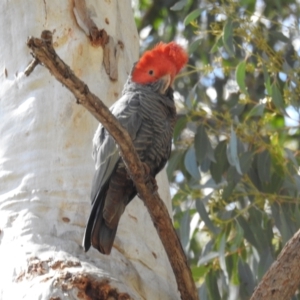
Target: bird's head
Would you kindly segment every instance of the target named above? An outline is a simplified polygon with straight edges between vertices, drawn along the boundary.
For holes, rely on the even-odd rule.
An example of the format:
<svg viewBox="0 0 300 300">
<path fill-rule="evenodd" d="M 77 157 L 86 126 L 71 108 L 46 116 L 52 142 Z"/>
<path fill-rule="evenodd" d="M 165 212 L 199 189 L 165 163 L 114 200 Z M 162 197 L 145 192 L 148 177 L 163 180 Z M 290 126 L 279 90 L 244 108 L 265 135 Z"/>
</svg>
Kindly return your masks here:
<svg viewBox="0 0 300 300">
<path fill-rule="evenodd" d="M 175 77 L 188 61 L 188 57 L 187 54 L 183 48 L 174 42 L 171 42 L 167 44 L 161 42 L 157 45 L 151 50 L 145 52 L 137 63 L 134 67 L 132 74 L 132 81 L 141 84 L 150 84 L 160 80 L 162 81 L 162 87 L 160 92 L 164 93 L 172 84 L 175 78 Z"/>
</svg>

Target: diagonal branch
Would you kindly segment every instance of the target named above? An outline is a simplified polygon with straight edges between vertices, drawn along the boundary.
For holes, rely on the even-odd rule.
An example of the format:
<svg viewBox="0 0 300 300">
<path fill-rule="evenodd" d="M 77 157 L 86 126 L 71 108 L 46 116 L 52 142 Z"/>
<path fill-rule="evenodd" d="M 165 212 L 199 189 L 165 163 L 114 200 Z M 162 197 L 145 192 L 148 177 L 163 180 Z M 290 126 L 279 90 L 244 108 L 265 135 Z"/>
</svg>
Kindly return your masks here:
<svg viewBox="0 0 300 300">
<path fill-rule="evenodd" d="M 51 41 L 51 32 L 43 31 L 41 39 L 30 37 L 27 42 L 27 44 L 36 60 L 44 65 L 56 79 L 68 88 L 76 98 L 78 103 L 83 105 L 110 133 L 114 138 L 119 146 L 122 157 L 135 184 L 139 195 L 148 209 L 149 213 L 167 254 L 174 273 L 181 296 L 181 299 L 188 300 L 194 300 L 198 299 L 196 288 L 183 250 L 174 228 L 166 207 L 157 193 L 153 194 L 151 187 L 145 185 L 144 169 L 140 160 L 134 148 L 128 132 L 124 129 L 99 98 L 89 91 L 88 86 L 78 78 L 74 74 L 68 66 L 59 58 L 54 49 Z M 42 38 L 46 35 L 47 39 Z"/>
</svg>

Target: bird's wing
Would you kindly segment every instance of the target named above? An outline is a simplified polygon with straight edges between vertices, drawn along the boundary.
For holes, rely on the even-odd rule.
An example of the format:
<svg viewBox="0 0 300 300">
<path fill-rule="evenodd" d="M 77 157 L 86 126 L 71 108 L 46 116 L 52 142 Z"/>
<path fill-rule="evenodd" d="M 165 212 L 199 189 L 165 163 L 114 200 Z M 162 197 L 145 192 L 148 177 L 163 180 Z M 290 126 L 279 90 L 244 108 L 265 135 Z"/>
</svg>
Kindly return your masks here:
<svg viewBox="0 0 300 300">
<path fill-rule="evenodd" d="M 93 151 L 93 156 L 95 161 L 96 169 L 92 185 L 91 196 L 92 204 L 115 169 L 120 158 L 119 150 L 114 140 L 104 127 L 100 124 L 94 137 L 93 144 L 94 144 Z M 134 140 L 142 122 L 141 116 L 139 112 L 140 108 L 140 98 L 138 94 L 128 93 L 118 100 L 110 109 L 113 115 L 118 119 L 121 124 L 128 132 L 133 141 Z"/>
</svg>

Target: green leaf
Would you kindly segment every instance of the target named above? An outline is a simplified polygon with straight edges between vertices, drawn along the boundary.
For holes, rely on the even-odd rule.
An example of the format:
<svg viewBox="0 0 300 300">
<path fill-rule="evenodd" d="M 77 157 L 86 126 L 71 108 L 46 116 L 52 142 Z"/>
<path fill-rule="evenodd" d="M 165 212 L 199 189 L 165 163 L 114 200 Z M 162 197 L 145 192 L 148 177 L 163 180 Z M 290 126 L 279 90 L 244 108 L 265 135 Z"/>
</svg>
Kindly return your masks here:
<svg viewBox="0 0 300 300">
<path fill-rule="evenodd" d="M 246 68 L 246 63 L 247 62 L 243 61 L 239 63 L 236 69 L 236 73 L 235 74 L 236 80 L 241 91 L 246 95 L 248 95 L 248 93 L 245 82 Z"/>
<path fill-rule="evenodd" d="M 253 275 L 249 266 L 246 262 L 243 262 L 240 258 L 238 264 L 238 269 L 240 280 L 240 289 L 243 291 L 241 291 L 243 294 L 239 296 L 243 296 L 242 299 L 248 299 L 252 294 L 254 290 L 255 286 L 254 282 Z"/>
<path fill-rule="evenodd" d="M 179 118 L 176 123 L 174 129 L 174 131 L 173 136 L 175 142 L 179 137 L 185 127 L 186 127 L 188 120 L 187 116 L 183 116 Z"/>
<path fill-rule="evenodd" d="M 255 116 L 259 116 L 259 117 L 263 115 L 265 107 L 265 104 L 263 103 L 259 104 L 257 104 L 251 109 L 247 115 L 247 119 L 248 118 Z"/>
<path fill-rule="evenodd" d="M 227 185 L 224 189 L 222 194 L 222 198 L 227 202 L 229 199 L 233 191 L 237 184 L 240 180 L 241 176 L 237 171 L 235 167 L 231 166 L 230 166 L 228 170 L 227 176 L 227 180 L 228 184 Z"/>
<path fill-rule="evenodd" d="M 227 144 L 226 140 L 219 142 L 214 152 L 216 161 L 217 162 L 212 162 L 210 168 L 211 174 L 213 178 L 216 183 L 220 183 L 222 178 L 222 174 L 228 169 L 229 165 L 227 158 L 226 150 L 227 148 Z"/>
<path fill-rule="evenodd" d="M 242 228 L 244 232 L 244 235 L 245 239 L 257 249 L 259 249 L 257 242 L 255 238 L 255 236 L 250 227 L 248 221 L 245 220 L 243 216 L 239 216 L 238 215 L 237 220 L 239 224 Z"/>
<path fill-rule="evenodd" d="M 281 210 L 279 214 L 280 218 L 280 227 L 278 228 L 280 231 L 282 237 L 282 241 L 285 245 L 292 237 L 294 232 L 293 231 L 291 227 L 292 227 L 292 224 L 290 224 L 290 215 L 291 215 L 288 211 L 288 207 L 283 205 L 281 206 Z"/>
<path fill-rule="evenodd" d="M 288 148 L 284 148 L 284 150 L 287 155 L 287 156 L 289 159 L 294 165 L 297 170 L 299 167 L 298 163 L 295 157 L 296 153 L 295 153 L 289 149 Z"/>
<path fill-rule="evenodd" d="M 240 161 L 240 166 L 243 174 L 247 173 L 249 170 L 251 166 L 253 159 L 253 153 L 252 153 L 249 151 L 242 153 L 239 159 Z"/>
<path fill-rule="evenodd" d="M 235 237 L 234 237 L 232 246 L 230 247 L 230 251 L 233 252 L 240 248 L 244 238 L 244 232 L 242 228 L 236 220 L 235 225 L 236 225 L 235 232 Z"/>
<path fill-rule="evenodd" d="M 265 150 L 264 151 L 258 154 L 257 157 L 257 168 L 260 181 L 264 183 L 269 182 L 270 182 L 271 178 L 271 157 L 269 151 Z"/>
<path fill-rule="evenodd" d="M 183 7 L 187 4 L 187 0 L 181 0 L 179 1 L 173 5 L 170 9 L 171 10 L 175 11 L 179 11 L 183 9 Z"/>
<path fill-rule="evenodd" d="M 194 100 L 195 100 L 196 96 L 196 91 L 198 84 L 195 84 L 193 88 L 192 88 L 188 94 L 188 95 L 185 99 L 185 103 L 187 107 L 189 110 L 192 109 Z"/>
<path fill-rule="evenodd" d="M 200 164 L 205 161 L 206 158 L 209 159 L 207 167 L 208 169 L 210 164 L 209 160 L 210 161 L 215 162 L 216 162 L 214 155 L 214 151 L 212 147 L 204 126 L 203 124 L 200 124 L 197 129 L 197 131 L 195 135 L 195 144 L 196 154 L 197 160 Z"/>
<path fill-rule="evenodd" d="M 192 275 L 194 280 L 197 281 L 205 276 L 205 275 L 208 271 L 209 270 L 206 266 L 202 265 L 200 266 L 191 266 Z"/>
<path fill-rule="evenodd" d="M 180 227 L 180 238 L 182 245 L 182 246 L 186 253 L 187 253 L 189 248 L 190 242 L 190 211 L 188 210 L 186 210 L 183 215 L 181 220 Z"/>
<path fill-rule="evenodd" d="M 168 162 L 167 166 L 167 170 L 168 178 L 171 179 L 173 175 L 174 171 L 178 169 L 178 166 L 181 160 L 183 155 L 182 151 L 176 151 L 174 152 L 173 152 L 171 157 Z"/>
<path fill-rule="evenodd" d="M 195 40 L 189 45 L 188 49 L 188 53 L 191 54 L 195 52 L 199 47 L 202 41 L 202 40 L 203 39 L 199 38 Z"/>
<path fill-rule="evenodd" d="M 267 69 L 265 65 L 261 66 L 263 67 L 263 71 L 264 75 L 265 85 L 268 95 L 272 95 L 272 89 L 270 77 L 268 73 Z"/>
<path fill-rule="evenodd" d="M 249 212 L 249 216 L 248 223 L 251 228 L 251 229 L 254 234 L 257 245 L 257 250 L 261 252 L 265 249 L 271 246 L 271 244 L 273 237 L 273 233 L 272 228 L 271 226 L 271 230 L 267 230 L 270 225 L 270 221 L 266 218 L 266 214 L 260 210 L 254 207 L 250 207 L 248 211 Z"/>
<path fill-rule="evenodd" d="M 192 22 L 193 21 L 197 18 L 199 17 L 203 10 L 204 9 L 196 9 L 190 13 L 186 16 L 184 20 L 184 24 L 185 26 Z"/>
<path fill-rule="evenodd" d="M 230 112 L 233 117 L 236 116 L 237 116 L 241 115 L 245 108 L 245 104 L 243 103 L 237 103 L 235 106 L 230 109 Z"/>
<path fill-rule="evenodd" d="M 223 31 L 223 40 L 224 46 L 227 52 L 230 57 L 234 56 L 233 38 L 233 24 L 231 19 L 228 19 L 225 24 Z"/>
<path fill-rule="evenodd" d="M 272 101 L 278 110 L 282 111 L 283 110 L 284 112 L 284 102 L 280 91 L 275 82 L 274 84 L 273 82 L 272 87 Z"/>
<path fill-rule="evenodd" d="M 271 253 L 269 248 L 265 248 L 262 252 L 259 253 L 260 258 L 259 260 L 257 273 L 258 277 L 259 282 L 260 281 L 265 273 L 266 273 L 274 261 L 274 258 L 272 254 Z"/>
<path fill-rule="evenodd" d="M 221 298 L 218 287 L 218 276 L 217 272 L 211 270 L 207 275 L 205 278 L 205 281 L 208 289 L 209 297 L 210 299 L 217 300 L 221 300 Z"/>
<path fill-rule="evenodd" d="M 282 33 L 283 32 L 273 31 L 269 31 L 269 33 L 270 37 L 276 40 L 276 41 L 278 40 L 282 42 L 287 43 L 290 41 L 290 38 L 289 38 Z"/>
<path fill-rule="evenodd" d="M 214 251 L 210 252 L 207 254 L 201 257 L 199 261 L 198 262 L 198 266 L 204 265 L 205 264 L 218 257 L 219 257 L 219 253 L 217 252 L 212 252 Z"/>
<path fill-rule="evenodd" d="M 197 131 L 195 137 L 195 147 L 197 160 L 200 165 L 206 156 L 209 148 L 210 142 L 205 129 L 204 125 L 200 124 L 197 129 Z"/>
<path fill-rule="evenodd" d="M 232 269 L 230 277 L 231 279 L 231 283 L 236 286 L 239 286 L 240 282 L 239 280 L 238 267 L 238 262 L 240 254 L 239 253 L 235 253 L 235 254 L 228 256 L 227 257 L 227 262 L 230 258 L 232 261 Z"/>
<path fill-rule="evenodd" d="M 225 256 L 226 238 L 225 232 L 221 238 L 219 248 L 219 261 L 220 267 L 223 272 L 225 277 L 226 277 L 226 281 L 229 282 L 229 278 L 226 265 Z"/>
<path fill-rule="evenodd" d="M 216 41 L 211 50 L 210 53 L 212 53 L 212 54 L 216 52 L 223 44 L 223 35 L 220 35 L 216 40 Z"/>
<path fill-rule="evenodd" d="M 228 200 L 232 193 L 236 185 L 237 184 L 233 182 L 229 182 L 227 186 L 224 189 L 222 194 L 222 198 L 226 201 Z"/>
<path fill-rule="evenodd" d="M 227 173 L 227 181 L 230 182 L 234 182 L 236 184 L 240 181 L 241 177 L 241 174 L 239 174 L 234 166 L 230 166 Z"/>
<path fill-rule="evenodd" d="M 215 235 L 219 233 L 219 228 L 215 227 L 215 226 L 212 221 L 211 221 L 203 203 L 203 200 L 199 199 L 197 199 L 196 202 L 196 208 L 202 220 L 210 231 L 215 234 Z M 211 195 L 212 194 L 208 195 L 211 196 Z"/>
<path fill-rule="evenodd" d="M 281 188 L 283 184 L 284 180 L 277 172 L 274 172 L 271 177 L 271 182 L 269 186 L 268 192 L 273 193 L 278 193 Z"/>
<path fill-rule="evenodd" d="M 198 295 L 199 299 L 204 300 L 210 300 L 209 297 L 208 292 L 205 281 L 200 287 L 198 290 Z"/>
<path fill-rule="evenodd" d="M 242 171 L 241 171 L 239 159 L 238 154 L 238 148 L 237 137 L 234 130 L 233 131 L 233 127 L 231 127 L 231 135 L 229 145 L 228 143 L 227 153 L 228 163 L 229 161 L 230 165 L 235 166 L 235 167 L 238 172 L 238 173 L 242 175 Z"/>
<path fill-rule="evenodd" d="M 184 164 L 186 169 L 188 172 L 194 179 L 199 180 L 200 180 L 200 173 L 198 167 L 198 163 L 197 165 L 195 150 L 194 146 L 191 146 L 186 153 L 184 160 Z"/>
</svg>

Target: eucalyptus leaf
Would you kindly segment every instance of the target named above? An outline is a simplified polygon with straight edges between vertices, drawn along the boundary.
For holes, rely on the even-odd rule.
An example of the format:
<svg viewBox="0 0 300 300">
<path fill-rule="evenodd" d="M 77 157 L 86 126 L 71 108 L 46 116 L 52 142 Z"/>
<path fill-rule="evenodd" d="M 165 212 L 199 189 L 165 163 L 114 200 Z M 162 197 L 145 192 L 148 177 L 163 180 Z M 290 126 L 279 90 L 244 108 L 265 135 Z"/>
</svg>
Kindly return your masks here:
<svg viewBox="0 0 300 300">
<path fill-rule="evenodd" d="M 187 253 L 189 247 L 190 241 L 190 214 L 189 210 L 186 210 L 183 215 L 180 225 L 180 238 L 182 245 L 182 246 L 186 253 Z"/>
<path fill-rule="evenodd" d="M 217 252 L 210 252 L 206 255 L 201 257 L 197 264 L 199 266 L 203 265 L 218 257 L 219 257 L 219 253 Z"/>
<path fill-rule="evenodd" d="M 248 95 L 248 93 L 245 82 L 246 68 L 246 63 L 247 62 L 243 61 L 239 63 L 236 69 L 236 73 L 235 74 L 236 80 L 240 89 L 244 94 Z"/>
<path fill-rule="evenodd" d="M 225 24 L 223 31 L 223 40 L 224 46 L 229 56 L 234 56 L 233 38 L 233 24 L 231 19 L 228 19 Z"/>
<path fill-rule="evenodd" d="M 185 26 L 192 22 L 193 21 L 197 18 L 199 17 L 203 10 L 204 9 L 197 8 L 199 9 L 196 9 L 187 15 L 184 20 L 184 24 Z"/>
<path fill-rule="evenodd" d="M 264 103 L 260 103 L 258 104 L 257 104 L 251 109 L 247 115 L 248 118 L 255 116 L 257 116 L 261 117 L 263 115 L 266 104 Z"/>
<path fill-rule="evenodd" d="M 224 275 L 226 279 L 226 283 L 228 286 L 229 282 L 229 278 L 226 265 L 225 256 L 226 240 L 226 236 L 227 235 L 223 234 L 220 241 L 219 250 L 219 262 L 221 269 L 222 270 Z"/>
<path fill-rule="evenodd" d="M 175 11 L 179 11 L 183 9 L 183 7 L 187 4 L 187 0 L 181 0 L 177 2 L 169 9 Z"/>
<path fill-rule="evenodd" d="M 265 65 L 262 66 L 263 70 L 264 76 L 265 85 L 268 95 L 272 95 L 272 89 L 271 82 L 269 74 Z"/>
<path fill-rule="evenodd" d="M 277 41 L 278 40 L 282 42 L 286 43 L 290 41 L 290 39 L 281 32 L 277 31 L 269 31 L 269 35 L 272 36 L 270 37 Z"/>
<path fill-rule="evenodd" d="M 173 175 L 175 170 L 177 170 L 179 164 L 183 156 L 183 153 L 180 151 L 175 151 L 177 152 L 173 152 L 171 157 L 168 162 L 167 167 L 167 172 L 169 179 L 171 179 Z"/>
<path fill-rule="evenodd" d="M 291 239 L 294 233 L 294 232 L 291 227 L 289 219 L 289 215 L 288 211 L 286 211 L 285 211 L 284 207 L 287 210 L 288 207 L 286 206 L 281 206 L 281 210 L 279 214 L 280 221 L 280 225 L 279 229 L 282 237 L 282 242 L 285 244 Z"/>
<path fill-rule="evenodd" d="M 215 227 L 215 226 L 212 221 L 211 221 L 204 205 L 201 199 L 197 199 L 196 202 L 196 208 L 202 220 L 210 231 L 215 234 L 215 235 L 219 233 L 219 228 Z"/>
<path fill-rule="evenodd" d="M 210 53 L 212 53 L 212 54 L 216 52 L 223 44 L 223 35 L 220 35 L 216 40 L 216 41 L 211 50 Z"/>
<path fill-rule="evenodd" d="M 268 150 L 264 150 L 264 151 L 258 154 L 257 161 L 257 167 L 259 178 L 263 183 L 266 182 L 270 182 L 271 178 L 271 158 L 270 154 Z"/>
<path fill-rule="evenodd" d="M 242 288 L 245 294 L 243 295 L 250 297 L 254 291 L 255 285 L 252 273 L 250 268 L 248 264 L 240 259 L 239 258 L 238 267 L 239 274 L 240 280 L 240 288 Z"/>
<path fill-rule="evenodd" d="M 282 95 L 276 83 L 273 83 L 272 86 L 272 100 L 277 109 L 279 109 L 281 111 L 283 110 L 284 112 L 284 103 Z"/>
<path fill-rule="evenodd" d="M 229 163 L 233 166 L 235 166 L 238 172 L 238 173 L 242 175 L 242 171 L 241 171 L 239 159 L 238 154 L 238 146 L 237 137 L 234 130 L 233 131 L 233 127 L 231 127 L 231 132 L 230 141 L 228 145 L 227 152 L 227 156 Z"/>
<path fill-rule="evenodd" d="M 197 131 L 195 137 L 195 147 L 197 160 L 200 165 L 206 156 L 209 149 L 210 142 L 205 129 L 204 125 L 200 124 L 197 129 Z"/>
<path fill-rule="evenodd" d="M 208 291 L 210 299 L 217 300 L 221 300 L 221 298 L 218 287 L 218 280 L 217 273 L 215 272 L 210 271 L 205 278 L 205 281 L 208 288 Z"/>
<path fill-rule="evenodd" d="M 289 159 L 294 165 L 297 170 L 299 167 L 299 165 L 295 157 L 296 153 L 295 153 L 291 150 L 287 148 L 284 148 L 284 150 L 286 154 Z"/>
<path fill-rule="evenodd" d="M 253 153 L 249 151 L 248 151 L 241 154 L 239 159 L 240 161 L 240 165 L 242 173 L 245 174 L 248 172 L 251 166 L 253 159 Z"/>
<path fill-rule="evenodd" d="M 188 49 L 188 53 L 191 54 L 195 52 L 197 49 L 198 51 L 200 44 L 201 46 L 202 39 L 199 38 L 195 40 L 189 45 Z"/>
<path fill-rule="evenodd" d="M 204 300 L 210 300 L 209 297 L 206 285 L 204 282 L 200 287 L 198 291 L 198 295 L 199 299 Z"/>
<path fill-rule="evenodd" d="M 237 220 L 239 224 L 242 228 L 244 232 L 244 236 L 248 242 L 258 249 L 259 249 L 259 247 L 256 240 L 255 236 L 251 228 L 248 223 L 243 216 L 239 216 L 238 215 Z"/>
<path fill-rule="evenodd" d="M 262 211 L 254 207 L 252 207 L 248 209 L 249 215 L 249 221 L 248 223 L 255 237 L 256 242 L 257 246 L 257 251 L 258 249 L 261 253 L 264 249 L 271 247 L 271 244 L 274 237 L 273 232 L 272 230 L 267 230 L 268 228 L 271 224 L 267 219 Z"/>
<path fill-rule="evenodd" d="M 192 88 L 188 94 L 188 95 L 185 99 L 185 103 L 187 107 L 189 110 L 192 109 L 194 100 L 195 100 L 196 96 L 196 90 L 198 86 L 198 84 L 195 84 L 193 88 Z"/>
<path fill-rule="evenodd" d="M 234 182 L 229 182 L 227 186 L 224 189 L 222 194 L 222 198 L 226 201 L 228 200 L 232 193 L 236 185 L 236 183 Z"/>
<path fill-rule="evenodd" d="M 258 271 L 257 276 L 258 274 L 258 280 L 261 280 L 263 276 L 268 271 L 274 260 L 274 256 L 272 254 L 269 247 L 264 249 L 259 253 L 260 259 L 259 257 Z"/>
<path fill-rule="evenodd" d="M 175 141 L 179 138 L 184 128 L 186 128 L 186 127 L 188 120 L 187 116 L 181 116 L 177 121 L 175 125 L 174 130 L 173 137 Z"/>
<path fill-rule="evenodd" d="M 196 159 L 195 149 L 193 145 L 187 150 L 184 160 L 184 164 L 186 169 L 191 176 L 196 180 L 200 180 L 200 173 L 198 167 L 198 165 Z"/>
<path fill-rule="evenodd" d="M 228 169 L 229 165 L 227 158 L 226 150 L 227 148 L 227 141 L 225 140 L 219 143 L 215 149 L 214 153 L 215 155 L 215 162 L 212 162 L 210 166 L 210 171 L 212 176 L 216 183 L 220 183 L 222 178 L 223 173 Z"/>
</svg>

